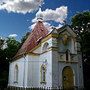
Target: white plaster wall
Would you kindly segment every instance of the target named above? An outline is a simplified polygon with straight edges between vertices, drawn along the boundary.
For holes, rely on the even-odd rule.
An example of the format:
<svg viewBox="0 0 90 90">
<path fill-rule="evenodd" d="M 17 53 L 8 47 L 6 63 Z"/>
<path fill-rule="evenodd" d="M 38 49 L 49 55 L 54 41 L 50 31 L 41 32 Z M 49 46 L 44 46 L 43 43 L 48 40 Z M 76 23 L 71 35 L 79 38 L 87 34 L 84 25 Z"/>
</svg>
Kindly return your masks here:
<svg viewBox="0 0 90 90">
<path fill-rule="evenodd" d="M 28 66 L 28 87 L 52 87 L 52 60 L 51 62 L 52 58 L 52 52 L 50 51 L 45 53 L 44 53 L 39 56 L 34 56 L 36 55 L 32 56 L 34 55 L 28 55 L 28 61 L 29 59 L 28 63 L 29 61 Z M 41 74 L 40 69 L 41 71 L 41 65 L 44 64 L 46 65 L 46 84 L 42 84 L 40 83 L 41 81 Z"/>
<path fill-rule="evenodd" d="M 72 68 L 74 76 L 74 86 L 78 86 L 79 82 L 79 78 L 78 77 L 79 73 L 78 75 L 78 67 L 77 63 L 71 63 L 73 64 L 69 63 L 59 62 L 59 73 L 58 71 L 59 79 L 59 86 L 62 87 L 63 86 L 62 79 L 62 72 L 64 68 L 64 67 L 69 66 Z"/>
<path fill-rule="evenodd" d="M 39 86 L 42 87 L 52 87 L 52 51 L 47 51 L 49 52 L 44 53 L 41 55 L 40 56 L 39 61 L 40 59 L 39 66 Z M 46 84 L 41 84 L 40 81 L 41 83 L 41 79 L 40 76 L 41 78 L 40 73 L 40 68 L 42 64 L 45 64 L 46 66 Z M 45 63 L 45 61 L 46 61 L 46 62 Z"/>
<path fill-rule="evenodd" d="M 71 54 L 77 54 L 77 42 L 74 39 L 76 39 L 75 37 L 72 37 L 72 35 L 70 34 L 70 32 L 66 31 L 63 32 L 62 35 L 67 34 L 70 37 L 70 40 L 69 39 L 67 45 L 64 45 L 62 41 L 62 37 L 60 37 L 58 38 L 58 47 L 59 47 L 59 52 L 66 52 L 67 49 L 69 49 Z M 74 39 L 73 38 L 74 38 Z"/>
<path fill-rule="evenodd" d="M 34 87 L 33 86 L 37 87 L 41 86 L 39 87 L 52 87 L 52 51 L 48 51 L 47 49 L 47 52 L 43 53 L 43 48 L 44 44 L 47 43 L 49 44 L 49 47 L 47 48 L 53 47 L 51 46 L 56 47 L 57 45 L 57 43 L 55 38 L 50 38 L 50 39 L 42 43 L 40 47 L 33 51 L 35 53 L 42 53 L 40 56 L 34 56 L 30 55 L 29 58 L 29 66 L 28 64 L 29 68 L 29 75 L 28 73 L 29 76 L 28 81 L 29 79 L 28 83 L 29 81 L 28 86 Z M 41 81 L 41 76 L 40 69 L 42 64 L 46 64 L 47 69 L 46 67 L 47 70 L 46 73 L 46 84 L 42 84 L 40 83 Z"/>
<path fill-rule="evenodd" d="M 77 54 L 77 42 L 72 39 L 74 38 L 71 38 L 71 48 L 70 46 L 71 50 L 72 55 L 73 54 Z"/>
<path fill-rule="evenodd" d="M 41 53 L 41 46 L 39 47 L 32 52 L 36 53 Z"/>
<path fill-rule="evenodd" d="M 43 52 L 43 47 L 45 43 L 48 43 L 50 48 L 52 45 L 52 38 L 50 38 L 50 39 L 46 41 L 41 44 L 41 52 Z"/>
<path fill-rule="evenodd" d="M 28 82 L 27 86 L 30 87 L 39 87 L 39 56 L 33 55 L 28 55 Z"/>
<path fill-rule="evenodd" d="M 54 87 L 58 87 L 58 86 L 62 88 L 62 72 L 64 67 L 69 66 L 72 68 L 74 76 L 74 86 L 83 87 L 83 77 L 82 64 L 80 55 L 75 56 L 77 57 L 77 61 L 80 60 L 79 62 L 74 62 L 70 63 L 70 62 L 67 63 L 61 60 L 59 60 L 60 58 L 59 53 L 57 51 L 53 51 L 52 54 L 52 86 Z"/>
<path fill-rule="evenodd" d="M 83 69 L 82 62 L 82 58 L 81 53 L 78 53 L 77 58 L 78 56 L 78 75 L 79 73 L 78 77 L 79 81 L 79 85 L 80 87 L 84 87 L 83 78 Z"/>
<path fill-rule="evenodd" d="M 59 61 L 59 56 L 57 51 L 52 51 L 52 87 L 58 87 L 59 86 L 58 82 L 59 84 L 59 78 L 58 77 L 59 73 L 58 75 L 59 70 L 58 66 L 59 68 L 58 64 L 59 66 L 58 59 Z"/>
<path fill-rule="evenodd" d="M 11 86 L 24 87 L 26 87 L 27 82 L 27 60 L 26 62 L 27 58 L 28 57 L 23 58 L 23 57 L 19 59 L 10 63 L 9 72 L 9 84 L 7 85 Z M 18 83 L 14 83 L 14 75 L 15 65 L 18 65 L 18 71 L 19 69 L 18 78 Z M 24 71 L 25 70 L 25 73 Z M 25 67 L 26 67 L 26 68 L 25 68 Z"/>
<path fill-rule="evenodd" d="M 56 74 L 57 74 L 57 71 L 54 72 L 54 69 L 51 69 L 55 67 L 56 68 L 58 65 L 57 64 L 54 64 L 54 60 L 55 60 L 55 58 L 54 55 L 52 51 L 49 51 L 47 50 L 48 51 L 42 54 L 42 55 L 40 55 L 40 60 L 42 60 L 43 62 L 41 62 L 39 63 L 40 65 L 39 66 L 41 66 L 46 59 L 47 62 L 46 62 L 46 66 L 47 66 L 47 72 L 46 72 L 46 85 L 40 84 L 41 87 L 44 86 L 44 87 L 53 87 L 53 85 L 55 85 L 56 86 L 58 82 L 57 82 L 58 79 L 57 79 L 57 75 Z M 57 47 L 57 39 L 56 38 L 51 38 L 48 40 L 42 43 L 41 47 L 42 46 L 42 52 L 43 52 L 43 47 L 45 43 L 48 43 L 49 45 L 48 48 L 50 48 L 50 47 Z M 58 56 L 55 53 L 56 57 Z M 55 79 L 52 79 L 54 77 Z M 56 81 L 54 82 L 54 80 Z M 56 78 L 55 75 L 56 75 Z M 55 62 L 56 63 L 56 62 Z M 53 65 L 52 64 L 53 64 Z M 58 68 L 57 69 L 58 69 Z M 54 75 L 55 74 L 55 75 Z M 40 77 L 40 76 L 39 76 Z M 40 79 L 39 79 L 40 80 Z M 40 82 L 40 81 L 39 82 Z M 54 83 L 54 84 L 53 84 Z"/>
</svg>

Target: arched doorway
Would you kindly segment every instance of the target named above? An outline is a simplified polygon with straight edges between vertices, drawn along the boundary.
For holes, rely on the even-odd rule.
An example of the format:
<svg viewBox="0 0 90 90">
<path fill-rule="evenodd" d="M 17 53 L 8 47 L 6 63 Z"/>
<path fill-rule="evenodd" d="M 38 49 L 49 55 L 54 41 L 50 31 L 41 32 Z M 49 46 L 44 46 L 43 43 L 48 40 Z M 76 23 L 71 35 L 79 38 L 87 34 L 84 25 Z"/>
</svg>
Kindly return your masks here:
<svg viewBox="0 0 90 90">
<path fill-rule="evenodd" d="M 66 66 L 66 68 L 65 66 L 62 72 L 62 79 L 63 89 L 73 89 L 74 87 L 74 79 L 73 74 L 74 76 L 72 68 L 70 66 Z"/>
</svg>

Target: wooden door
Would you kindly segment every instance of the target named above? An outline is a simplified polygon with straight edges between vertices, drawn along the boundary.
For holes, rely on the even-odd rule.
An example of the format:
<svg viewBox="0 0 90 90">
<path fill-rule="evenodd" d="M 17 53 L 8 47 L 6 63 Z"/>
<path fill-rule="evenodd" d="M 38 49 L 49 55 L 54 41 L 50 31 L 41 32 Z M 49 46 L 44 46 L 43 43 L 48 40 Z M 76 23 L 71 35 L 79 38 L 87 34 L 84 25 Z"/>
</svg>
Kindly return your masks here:
<svg viewBox="0 0 90 90">
<path fill-rule="evenodd" d="M 74 81 L 73 72 L 71 68 L 71 67 L 68 66 L 64 68 L 62 74 L 63 83 L 62 81 L 63 85 L 63 88 L 66 89 L 73 89 L 74 87 Z"/>
</svg>

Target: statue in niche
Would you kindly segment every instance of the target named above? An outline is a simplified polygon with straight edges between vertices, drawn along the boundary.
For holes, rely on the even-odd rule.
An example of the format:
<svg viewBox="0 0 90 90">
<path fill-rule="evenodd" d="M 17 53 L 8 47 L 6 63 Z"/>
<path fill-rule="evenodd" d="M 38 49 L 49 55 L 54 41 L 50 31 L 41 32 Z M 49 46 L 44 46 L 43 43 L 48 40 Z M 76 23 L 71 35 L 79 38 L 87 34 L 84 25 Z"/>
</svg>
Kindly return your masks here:
<svg viewBox="0 0 90 90">
<path fill-rule="evenodd" d="M 68 41 L 68 39 L 69 39 L 67 34 L 65 34 L 62 39 L 64 45 L 67 45 Z"/>
</svg>

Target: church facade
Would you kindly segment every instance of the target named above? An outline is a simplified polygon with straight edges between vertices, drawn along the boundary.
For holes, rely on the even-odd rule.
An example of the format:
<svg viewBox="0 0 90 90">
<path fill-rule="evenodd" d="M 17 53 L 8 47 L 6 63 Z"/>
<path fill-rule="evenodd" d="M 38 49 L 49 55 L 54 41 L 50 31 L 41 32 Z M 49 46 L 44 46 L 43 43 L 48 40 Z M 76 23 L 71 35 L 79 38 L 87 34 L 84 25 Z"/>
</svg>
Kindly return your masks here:
<svg viewBox="0 0 90 90">
<path fill-rule="evenodd" d="M 68 25 L 66 25 L 61 28 L 57 29 L 53 28 L 51 32 L 49 32 L 45 26 L 44 26 L 42 21 L 39 20 L 36 24 L 34 28 L 24 43 L 15 56 L 13 60 L 10 64 L 9 69 L 9 77 L 8 86 L 21 87 L 27 88 L 34 87 L 45 87 L 45 88 L 49 87 L 54 88 L 58 87 L 63 88 L 71 88 L 75 86 L 79 87 L 83 87 L 83 73 L 82 69 L 83 69 L 82 65 L 82 61 L 80 49 L 80 46 L 77 39 L 77 36 L 73 31 Z"/>
</svg>

